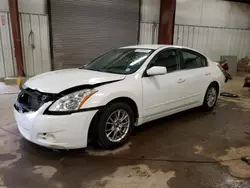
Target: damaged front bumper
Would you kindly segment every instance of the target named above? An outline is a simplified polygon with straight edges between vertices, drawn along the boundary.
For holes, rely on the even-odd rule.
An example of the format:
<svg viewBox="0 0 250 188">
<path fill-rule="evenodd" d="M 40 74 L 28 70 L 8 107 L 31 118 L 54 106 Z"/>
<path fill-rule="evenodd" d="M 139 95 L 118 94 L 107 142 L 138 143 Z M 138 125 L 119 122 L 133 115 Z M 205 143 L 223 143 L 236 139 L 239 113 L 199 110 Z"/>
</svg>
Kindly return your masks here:
<svg viewBox="0 0 250 188">
<path fill-rule="evenodd" d="M 47 115 L 43 113 L 48 107 L 51 103 L 44 103 L 37 111 L 33 112 L 26 112 L 18 111 L 15 106 L 14 112 L 15 119 L 20 133 L 21 133 L 24 138 L 36 144 L 46 147 L 56 149 L 70 149 L 83 148 L 87 147 L 88 132 L 90 124 L 97 110 L 76 113 L 65 115 Z"/>
</svg>

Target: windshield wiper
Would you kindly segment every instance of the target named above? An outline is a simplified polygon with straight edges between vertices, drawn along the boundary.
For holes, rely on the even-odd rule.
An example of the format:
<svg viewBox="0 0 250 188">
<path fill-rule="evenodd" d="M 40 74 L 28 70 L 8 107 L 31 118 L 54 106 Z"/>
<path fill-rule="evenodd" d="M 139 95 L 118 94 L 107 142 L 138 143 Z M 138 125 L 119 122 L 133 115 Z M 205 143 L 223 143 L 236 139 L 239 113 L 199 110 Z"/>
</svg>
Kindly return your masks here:
<svg viewBox="0 0 250 188">
<path fill-rule="evenodd" d="M 103 72 L 117 74 L 123 74 L 123 75 L 126 73 L 121 73 L 113 71 L 109 71 L 106 69 L 92 69 L 84 67 L 81 67 L 81 69 L 89 70 L 94 71 Z"/>
<path fill-rule="evenodd" d="M 81 69 L 92 70 L 92 71 L 105 72 L 105 69 L 90 69 L 92 68 L 81 67 Z"/>
</svg>

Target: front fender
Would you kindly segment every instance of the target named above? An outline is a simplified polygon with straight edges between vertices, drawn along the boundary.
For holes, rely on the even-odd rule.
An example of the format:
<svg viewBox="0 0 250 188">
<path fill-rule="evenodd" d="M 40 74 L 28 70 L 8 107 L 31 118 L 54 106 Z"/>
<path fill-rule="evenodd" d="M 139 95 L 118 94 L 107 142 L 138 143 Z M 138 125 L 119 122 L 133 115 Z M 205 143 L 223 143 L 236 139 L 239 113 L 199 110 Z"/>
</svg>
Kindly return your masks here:
<svg viewBox="0 0 250 188">
<path fill-rule="evenodd" d="M 138 101 L 139 99 L 140 101 L 139 97 L 132 93 L 127 91 L 119 91 L 111 93 L 106 93 L 98 91 L 98 92 L 93 95 L 86 101 L 82 107 L 83 109 L 86 108 L 91 108 L 100 106 L 104 106 L 106 105 L 113 100 L 118 99 L 116 98 L 126 97 L 131 99 L 137 104 L 137 108 L 139 106 Z"/>
<path fill-rule="evenodd" d="M 113 100 L 123 97 L 129 98 L 134 101 L 137 106 L 138 112 L 140 118 L 142 106 L 142 90 L 140 84 L 134 83 L 132 84 L 124 82 L 123 83 L 119 82 L 118 82 L 106 85 L 96 88 L 98 91 L 93 95 L 83 104 L 82 109 L 86 108 L 90 108 L 101 107 L 106 105 Z"/>
<path fill-rule="evenodd" d="M 132 93 L 130 92 L 122 91 L 124 92 L 118 92 L 110 94 L 104 98 L 103 97 L 103 101 L 100 101 L 101 105 L 105 105 L 107 104 L 111 101 L 121 97 L 126 97 L 132 99 L 136 104 L 137 102 L 135 101 L 138 101 L 138 97 Z"/>
</svg>

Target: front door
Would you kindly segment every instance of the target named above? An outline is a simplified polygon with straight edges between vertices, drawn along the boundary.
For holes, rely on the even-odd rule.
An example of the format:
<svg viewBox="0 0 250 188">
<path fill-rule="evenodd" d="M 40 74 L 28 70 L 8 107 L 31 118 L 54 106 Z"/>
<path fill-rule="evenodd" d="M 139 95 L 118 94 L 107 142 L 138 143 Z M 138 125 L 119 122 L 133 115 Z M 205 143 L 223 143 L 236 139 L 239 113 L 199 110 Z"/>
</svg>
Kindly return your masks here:
<svg viewBox="0 0 250 188">
<path fill-rule="evenodd" d="M 155 66 L 163 66 L 167 68 L 167 74 L 164 75 L 150 76 L 145 75 L 142 79 L 143 95 L 143 110 L 144 108 L 143 115 L 145 120 L 147 121 L 159 118 L 171 113 L 179 108 L 182 104 L 182 100 L 184 95 L 183 90 L 185 87 L 185 81 L 182 77 L 182 71 L 179 71 L 179 65 L 180 59 L 178 54 L 176 50 L 172 49 L 168 49 L 160 52 L 155 56 L 149 65 L 148 68 Z"/>
</svg>

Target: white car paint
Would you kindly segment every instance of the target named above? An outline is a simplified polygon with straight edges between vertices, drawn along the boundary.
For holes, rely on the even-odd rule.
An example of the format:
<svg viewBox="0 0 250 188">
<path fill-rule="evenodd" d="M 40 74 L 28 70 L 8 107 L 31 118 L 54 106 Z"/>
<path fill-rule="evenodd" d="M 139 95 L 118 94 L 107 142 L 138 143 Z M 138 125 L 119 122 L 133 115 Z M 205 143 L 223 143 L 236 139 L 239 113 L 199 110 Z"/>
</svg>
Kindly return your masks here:
<svg viewBox="0 0 250 188">
<path fill-rule="evenodd" d="M 88 136 L 89 125 L 97 110 L 79 113 L 75 113 L 70 115 L 64 116 L 58 116 L 44 115 L 43 113 L 49 105 L 49 103 L 41 107 L 38 111 L 34 112 L 26 113 L 20 113 L 16 110 L 14 110 L 14 115 L 17 122 L 19 131 L 24 138 L 36 144 L 43 146 L 52 148 L 65 149 L 69 149 L 86 147 L 87 143 L 86 139 Z M 47 135 L 43 135 L 42 133 L 48 133 L 53 134 L 53 138 Z"/>
<path fill-rule="evenodd" d="M 126 77 L 123 75 L 113 74 L 87 70 L 75 68 L 76 69 L 69 69 L 54 71 L 49 72 L 38 75 L 27 80 L 28 81 L 24 84 L 28 87 L 32 89 L 42 91 L 40 92 L 58 93 L 69 88 L 70 88 L 84 84 L 89 85 L 98 84 L 96 83 L 111 81 L 124 79 Z"/>
<path fill-rule="evenodd" d="M 89 109 L 101 106 L 104 106 L 114 99 L 124 97 L 132 99 L 136 104 L 138 111 L 138 116 L 136 127 L 146 122 L 185 110 L 202 105 L 206 91 L 210 83 L 214 81 L 218 83 L 220 92 L 222 91 L 224 80 L 224 76 L 218 67 L 216 63 L 207 58 L 208 66 L 200 68 L 187 70 L 182 70 L 160 75 L 148 77 L 142 77 L 148 65 L 154 56 L 164 49 L 173 48 L 180 49 L 184 47 L 163 45 L 139 45 L 135 46 L 124 47 L 124 48 L 147 49 L 153 49 L 155 50 L 135 73 L 128 75 L 113 74 L 80 69 L 72 69 L 48 72 L 34 77 L 25 82 L 25 87 L 37 90 L 41 92 L 54 93 L 58 93 L 70 88 L 82 85 L 90 85 L 107 82 L 110 84 L 98 85 L 94 88 L 99 90 L 89 98 L 80 109 Z M 14 109 L 15 118 L 21 133 L 26 139 L 39 145 L 52 148 L 63 148 L 67 149 L 76 148 L 82 148 L 87 146 L 89 126 L 97 110 L 75 113 L 68 115 L 45 115 L 44 111 L 49 107 L 52 101 L 46 103 L 35 112 L 30 112 L 22 113 Z M 49 133 L 47 139 L 45 135 L 41 135 L 41 133 Z M 53 138 L 48 138 L 52 135 Z"/>
</svg>

